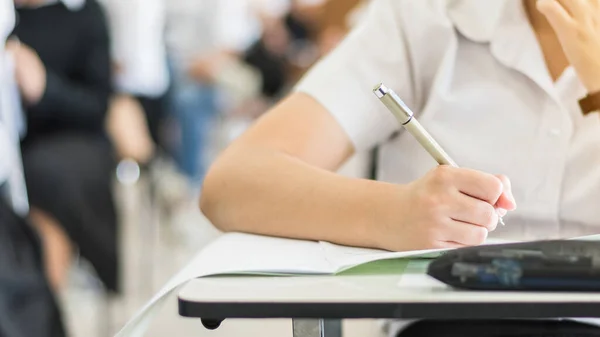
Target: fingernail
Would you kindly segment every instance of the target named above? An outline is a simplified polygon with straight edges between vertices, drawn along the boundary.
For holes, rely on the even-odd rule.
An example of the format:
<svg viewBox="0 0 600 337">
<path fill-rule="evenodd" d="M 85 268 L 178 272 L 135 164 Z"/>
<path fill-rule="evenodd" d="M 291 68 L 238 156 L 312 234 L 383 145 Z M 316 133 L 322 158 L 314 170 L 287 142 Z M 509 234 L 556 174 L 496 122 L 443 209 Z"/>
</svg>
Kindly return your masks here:
<svg viewBox="0 0 600 337">
<path fill-rule="evenodd" d="M 507 210 L 502 208 L 498 208 L 497 210 L 498 214 L 500 217 L 504 217 L 508 212 Z"/>
</svg>

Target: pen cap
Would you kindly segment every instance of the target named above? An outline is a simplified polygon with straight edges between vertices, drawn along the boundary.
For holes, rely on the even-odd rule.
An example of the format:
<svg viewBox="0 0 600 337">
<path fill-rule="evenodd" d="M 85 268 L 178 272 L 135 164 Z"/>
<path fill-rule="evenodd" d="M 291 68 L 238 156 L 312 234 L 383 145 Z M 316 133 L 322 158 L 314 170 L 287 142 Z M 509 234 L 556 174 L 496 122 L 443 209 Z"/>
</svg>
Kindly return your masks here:
<svg viewBox="0 0 600 337">
<path fill-rule="evenodd" d="M 432 157 L 439 165 L 448 165 L 458 167 L 458 166 L 417 120 L 413 113 L 397 95 L 393 91 L 381 83 L 374 88 L 373 92 L 395 117 L 398 121 L 407 131 L 411 133 L 420 144 Z"/>
<path fill-rule="evenodd" d="M 392 113 L 401 124 L 404 125 L 408 123 L 413 117 L 413 113 L 397 95 L 383 84 L 378 84 L 373 90 L 374 93 L 380 100 Z"/>
</svg>

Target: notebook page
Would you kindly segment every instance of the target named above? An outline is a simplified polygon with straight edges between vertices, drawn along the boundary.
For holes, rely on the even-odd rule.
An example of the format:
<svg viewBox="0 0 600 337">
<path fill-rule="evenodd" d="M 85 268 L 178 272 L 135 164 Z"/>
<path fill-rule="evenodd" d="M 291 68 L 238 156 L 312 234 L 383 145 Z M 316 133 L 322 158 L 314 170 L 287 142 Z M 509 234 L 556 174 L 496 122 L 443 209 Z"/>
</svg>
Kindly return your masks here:
<svg viewBox="0 0 600 337">
<path fill-rule="evenodd" d="M 221 236 L 195 256 L 190 263 L 171 279 L 127 324 L 115 337 L 134 337 L 143 336 L 153 318 L 160 310 L 167 299 L 189 281 L 199 277 L 228 274 L 279 275 L 313 275 L 334 274 L 334 269 L 323 256 L 319 243 L 315 242 L 267 237 L 240 233 L 230 233 Z"/>
<path fill-rule="evenodd" d="M 450 249 L 440 249 L 420 250 L 400 252 L 392 252 L 381 250 L 342 246 L 326 242 L 320 242 L 323 253 L 331 265 L 335 266 L 337 273 L 341 272 L 353 267 L 363 264 L 380 260 L 391 259 L 409 258 L 413 259 L 420 258 L 425 258 L 430 259 L 438 257 Z M 494 244 L 511 243 L 515 241 L 511 241 L 489 238 L 485 244 Z"/>
</svg>

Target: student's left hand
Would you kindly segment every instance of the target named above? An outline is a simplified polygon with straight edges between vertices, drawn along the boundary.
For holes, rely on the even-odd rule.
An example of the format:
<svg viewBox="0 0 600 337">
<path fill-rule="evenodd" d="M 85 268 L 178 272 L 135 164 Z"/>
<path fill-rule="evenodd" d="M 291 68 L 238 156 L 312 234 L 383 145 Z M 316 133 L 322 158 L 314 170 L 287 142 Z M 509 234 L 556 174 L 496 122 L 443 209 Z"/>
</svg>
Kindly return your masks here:
<svg viewBox="0 0 600 337">
<path fill-rule="evenodd" d="M 600 0 L 538 0 L 538 10 L 545 15 L 557 34 L 567 57 L 576 70 L 582 82 L 590 93 L 600 91 Z"/>
<path fill-rule="evenodd" d="M 545 15 L 557 34 L 566 55 L 570 62 L 574 67 L 583 83 L 589 92 L 600 92 L 600 0 L 538 0 L 538 9 Z"/>
<path fill-rule="evenodd" d="M 15 60 L 15 73 L 16 79 L 21 95 L 26 103 L 32 105 L 40 101 L 46 89 L 46 68 L 41 60 L 35 50 L 28 46 L 16 41 L 9 41 L 6 46 L 8 52 L 12 54 Z"/>
</svg>

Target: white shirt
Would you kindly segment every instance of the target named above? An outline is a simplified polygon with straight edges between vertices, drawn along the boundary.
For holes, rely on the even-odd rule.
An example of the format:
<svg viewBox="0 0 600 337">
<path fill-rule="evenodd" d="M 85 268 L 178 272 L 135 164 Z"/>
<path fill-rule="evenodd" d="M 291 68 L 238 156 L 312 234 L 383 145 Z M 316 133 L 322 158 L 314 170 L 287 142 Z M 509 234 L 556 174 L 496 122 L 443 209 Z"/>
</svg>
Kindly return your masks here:
<svg viewBox="0 0 600 337">
<path fill-rule="evenodd" d="M 260 23 L 256 17 L 249 0 L 167 0 L 167 44 L 175 63 L 184 68 L 196 57 L 220 50 L 229 50 L 240 52 L 244 50 L 260 36 Z"/>
<path fill-rule="evenodd" d="M 311 70 L 296 89 L 311 95 L 329 110 L 343 128 L 358 151 L 364 151 L 380 145 L 378 178 L 387 182 L 406 183 L 417 179 L 437 165 L 409 134 L 401 131 L 397 122 L 372 93 L 373 86 L 382 82 L 395 91 L 415 112 L 420 121 L 459 165 L 492 173 L 506 174 L 511 179 L 518 209 L 505 218 L 508 225 L 491 234 L 498 237 L 523 240 L 584 235 L 600 232 L 600 118 L 597 114 L 583 115 L 577 102 L 587 93 L 572 67 L 567 69 L 557 82 L 553 82 L 545 65 L 544 58 L 520 0 L 374 0 L 367 17 L 340 46 Z"/>
<path fill-rule="evenodd" d="M 11 56 L 5 52 L 4 47 L 6 39 L 14 27 L 15 19 L 13 1 L 9 0 L 0 0 L 0 185 L 6 183 L 8 188 L 8 202 L 18 214 L 25 215 L 28 211 L 28 203 L 23 174 L 19 144 L 20 138 L 25 131 L 25 125 L 14 75 L 14 68 Z"/>
<path fill-rule="evenodd" d="M 15 23 L 14 11 L 12 7 L 12 1 L 8 0 L 0 0 L 0 46 L 5 46 L 5 42 Z M 2 121 L 2 117 L 0 120 L 0 154 L 5 154 L 9 152 L 8 148 L 10 147 L 10 137 L 7 128 Z M 0 117 L 3 115 L 2 103 L 4 101 L 2 98 L 2 79 L 6 76 L 4 68 L 6 58 L 4 48 L 0 48 Z M 6 181 L 10 170 L 10 162 L 4 155 L 0 155 L 0 184 Z"/>
<path fill-rule="evenodd" d="M 170 82 L 167 60 L 165 41 L 165 31 L 166 17 L 164 0 L 102 0 L 100 1 L 107 9 L 107 13 L 111 34 L 113 59 L 120 67 L 120 71 L 115 77 L 117 87 L 119 91 L 131 94 L 152 97 L 162 96 L 167 90 Z"/>
</svg>

